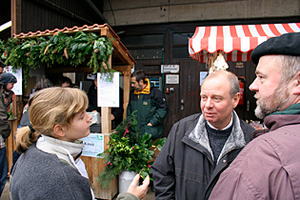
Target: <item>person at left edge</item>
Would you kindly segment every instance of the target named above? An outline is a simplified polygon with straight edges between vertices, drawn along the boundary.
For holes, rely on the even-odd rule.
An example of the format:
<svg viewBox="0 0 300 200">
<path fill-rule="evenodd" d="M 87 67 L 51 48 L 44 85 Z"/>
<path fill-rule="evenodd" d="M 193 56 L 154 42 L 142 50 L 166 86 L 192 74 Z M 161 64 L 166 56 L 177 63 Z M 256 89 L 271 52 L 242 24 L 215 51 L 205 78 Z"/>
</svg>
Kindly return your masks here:
<svg viewBox="0 0 300 200">
<path fill-rule="evenodd" d="M 201 87 L 201 106 L 202 114 L 195 114 L 187 117 L 174 124 L 170 132 L 166 142 L 151 168 L 154 183 L 155 197 L 156 200 L 169 200 L 173 199 L 180 200 L 203 200 L 208 198 L 222 171 L 226 169 L 236 157 L 244 146 L 251 140 L 251 134 L 255 129 L 239 118 L 234 109 L 238 104 L 240 96 L 240 90 L 237 77 L 231 72 L 221 70 L 209 74 L 205 79 Z"/>
<path fill-rule="evenodd" d="M 4 189 L 6 182 L 8 170 L 7 161 L 6 150 L 6 146 L 5 139 L 9 136 L 11 131 L 10 124 L 8 120 L 7 108 L 5 106 L 4 101 L 4 97 L 2 93 L 2 84 L 0 84 L 0 198 Z M 5 67 L 4 63 L 1 62 L 0 65 L 0 78 L 4 68 Z"/>
<path fill-rule="evenodd" d="M 0 81 L 3 85 L 2 91 L 4 96 L 4 102 L 7 109 L 9 110 L 12 102 L 14 101 L 15 97 L 15 95 L 13 91 L 12 90 L 14 86 L 15 83 L 17 83 L 17 78 L 11 73 L 3 73 L 0 79 Z"/>
</svg>

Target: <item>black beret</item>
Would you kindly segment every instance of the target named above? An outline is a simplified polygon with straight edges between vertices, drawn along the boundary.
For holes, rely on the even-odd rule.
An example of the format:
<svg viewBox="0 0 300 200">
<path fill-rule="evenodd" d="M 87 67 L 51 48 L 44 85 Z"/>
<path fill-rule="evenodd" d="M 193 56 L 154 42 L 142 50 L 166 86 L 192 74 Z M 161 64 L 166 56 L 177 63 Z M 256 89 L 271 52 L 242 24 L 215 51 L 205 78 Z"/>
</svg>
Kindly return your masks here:
<svg viewBox="0 0 300 200">
<path fill-rule="evenodd" d="M 251 55 L 251 60 L 257 65 L 259 61 L 260 57 L 264 56 L 265 55 L 283 55 L 300 56 L 300 33 L 287 33 L 280 36 L 270 38 L 266 41 L 257 46 L 253 51 Z"/>
</svg>

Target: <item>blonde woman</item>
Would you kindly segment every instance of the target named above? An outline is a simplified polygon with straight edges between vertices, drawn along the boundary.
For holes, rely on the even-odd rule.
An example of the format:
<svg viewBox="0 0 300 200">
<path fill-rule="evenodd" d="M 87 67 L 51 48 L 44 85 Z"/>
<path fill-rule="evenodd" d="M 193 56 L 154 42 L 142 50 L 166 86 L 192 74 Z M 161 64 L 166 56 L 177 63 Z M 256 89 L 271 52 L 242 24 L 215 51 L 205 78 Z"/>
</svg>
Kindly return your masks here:
<svg viewBox="0 0 300 200">
<path fill-rule="evenodd" d="M 78 158 L 84 146 L 79 139 L 89 135 L 90 133 L 90 120 L 93 118 L 85 111 L 88 105 L 88 100 L 84 91 L 78 89 L 54 87 L 44 89 L 34 94 L 29 101 L 29 116 L 31 125 L 23 127 L 17 132 L 16 139 L 17 151 L 22 153 L 15 166 L 12 172 L 10 186 L 10 195 L 13 200 L 32 199 L 58 199 L 89 200 L 93 199 L 93 193 L 91 189 L 85 168 L 79 167 L 79 165 L 84 163 Z"/>
</svg>

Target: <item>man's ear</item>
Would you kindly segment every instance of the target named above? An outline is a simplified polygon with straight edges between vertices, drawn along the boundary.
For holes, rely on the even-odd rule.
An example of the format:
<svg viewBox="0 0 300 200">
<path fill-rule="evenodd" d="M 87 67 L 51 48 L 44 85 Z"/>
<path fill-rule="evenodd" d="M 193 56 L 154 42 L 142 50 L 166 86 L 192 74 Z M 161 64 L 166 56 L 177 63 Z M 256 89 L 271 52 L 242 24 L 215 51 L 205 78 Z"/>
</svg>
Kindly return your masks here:
<svg viewBox="0 0 300 200">
<path fill-rule="evenodd" d="M 293 85 L 291 86 L 293 87 L 292 90 L 292 94 L 295 95 L 300 95 L 300 71 L 298 71 L 295 77 L 292 81 Z"/>
<path fill-rule="evenodd" d="M 59 124 L 56 124 L 53 128 L 54 135 L 60 138 L 64 137 L 65 135 L 64 127 Z"/>
<path fill-rule="evenodd" d="M 140 79 L 139 82 L 140 85 L 143 85 L 144 83 L 143 79 Z"/>
<path fill-rule="evenodd" d="M 233 105 L 235 109 L 238 104 L 241 97 L 241 93 L 239 92 L 235 94 L 233 98 Z"/>
</svg>

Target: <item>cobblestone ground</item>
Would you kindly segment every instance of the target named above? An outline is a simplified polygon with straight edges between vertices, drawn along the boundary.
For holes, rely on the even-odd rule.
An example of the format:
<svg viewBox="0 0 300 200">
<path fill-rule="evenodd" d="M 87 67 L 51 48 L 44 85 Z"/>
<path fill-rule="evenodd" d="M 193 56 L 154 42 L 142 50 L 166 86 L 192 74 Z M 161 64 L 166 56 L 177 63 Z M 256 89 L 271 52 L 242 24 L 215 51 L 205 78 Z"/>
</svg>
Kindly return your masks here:
<svg viewBox="0 0 300 200">
<path fill-rule="evenodd" d="M 6 183 L 6 185 L 0 199 L 3 200 L 10 200 L 9 195 L 9 179 Z"/>
</svg>

